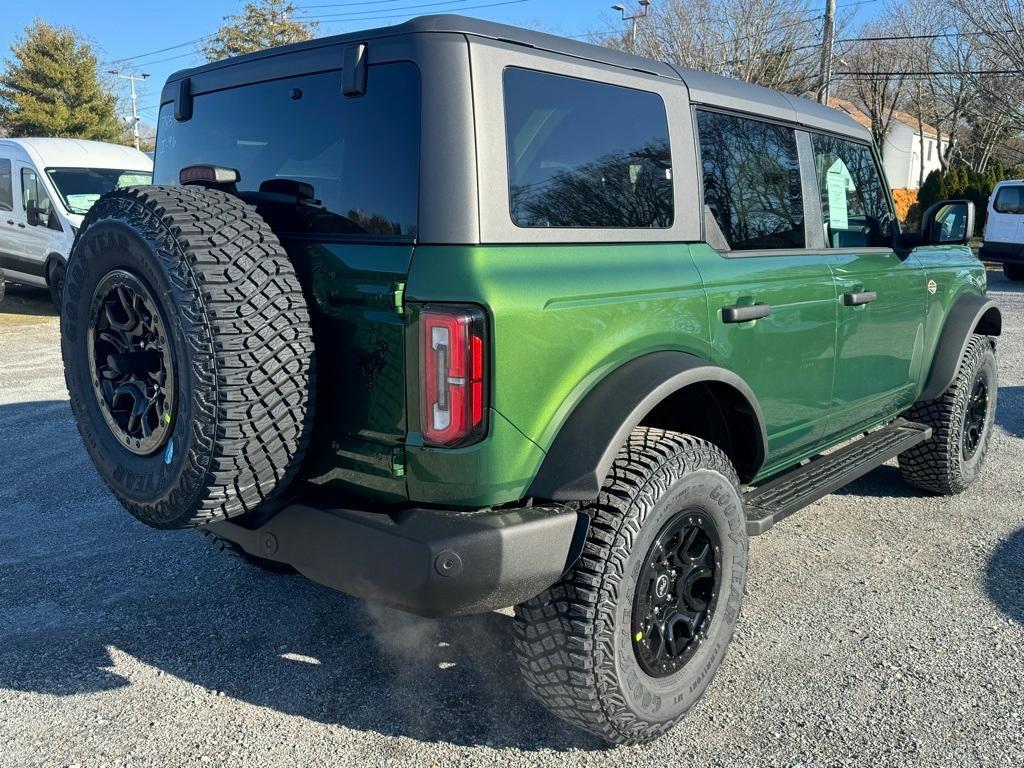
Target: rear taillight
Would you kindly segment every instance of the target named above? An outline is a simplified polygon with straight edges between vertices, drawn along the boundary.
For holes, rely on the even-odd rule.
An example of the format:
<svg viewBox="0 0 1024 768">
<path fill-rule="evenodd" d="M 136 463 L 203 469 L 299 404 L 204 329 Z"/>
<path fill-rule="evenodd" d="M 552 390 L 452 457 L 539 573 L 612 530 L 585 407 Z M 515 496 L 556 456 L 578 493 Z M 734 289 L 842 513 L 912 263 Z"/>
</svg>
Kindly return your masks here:
<svg viewBox="0 0 1024 768">
<path fill-rule="evenodd" d="M 486 327 L 484 312 L 478 308 L 459 305 L 426 305 L 420 313 L 420 360 L 421 431 L 426 444 L 441 446 L 453 446 L 475 441 L 486 433 L 487 395 L 486 367 L 487 363 Z"/>
</svg>

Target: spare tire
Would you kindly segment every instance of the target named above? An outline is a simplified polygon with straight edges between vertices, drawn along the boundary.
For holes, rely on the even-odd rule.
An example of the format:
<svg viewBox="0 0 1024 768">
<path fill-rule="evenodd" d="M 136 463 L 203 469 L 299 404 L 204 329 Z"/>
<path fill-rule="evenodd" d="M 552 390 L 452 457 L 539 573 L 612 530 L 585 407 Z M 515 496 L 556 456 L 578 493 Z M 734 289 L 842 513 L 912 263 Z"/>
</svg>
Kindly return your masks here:
<svg viewBox="0 0 1024 768">
<path fill-rule="evenodd" d="M 276 236 L 254 209 L 232 195 L 206 188 L 148 186 L 109 192 L 96 202 L 85 219 L 69 259 L 61 311 L 62 356 L 71 404 L 83 442 L 102 479 L 127 510 L 145 524 L 164 529 L 191 527 L 249 512 L 281 492 L 298 472 L 310 438 L 314 398 L 314 348 L 308 309 L 296 272 Z"/>
</svg>

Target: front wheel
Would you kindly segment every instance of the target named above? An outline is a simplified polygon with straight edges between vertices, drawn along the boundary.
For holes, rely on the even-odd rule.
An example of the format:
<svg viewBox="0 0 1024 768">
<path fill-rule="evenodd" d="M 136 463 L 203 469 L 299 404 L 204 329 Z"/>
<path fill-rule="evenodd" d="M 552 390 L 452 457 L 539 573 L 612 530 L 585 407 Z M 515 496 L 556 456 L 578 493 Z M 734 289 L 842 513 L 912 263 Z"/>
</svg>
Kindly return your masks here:
<svg viewBox="0 0 1024 768">
<path fill-rule="evenodd" d="M 697 438 L 656 429 L 637 428 L 620 452 L 598 500 L 581 508 L 592 517 L 582 556 L 561 581 L 540 595 L 516 607 L 515 650 L 528 688 L 555 714 L 616 744 L 649 742 L 675 725 L 701 696 L 723 660 L 740 611 L 747 565 L 747 533 L 736 473 L 727 457 L 715 446 Z"/>
<path fill-rule="evenodd" d="M 995 352 L 991 340 L 984 336 L 975 335 L 970 340 L 960 362 L 956 377 L 948 389 L 938 398 L 915 405 L 904 417 L 932 427 L 932 438 L 899 455 L 899 466 L 904 479 L 913 486 L 937 494 L 950 495 L 962 492 L 976 479 L 983 465 L 995 419 L 997 399 L 997 372 Z"/>
</svg>

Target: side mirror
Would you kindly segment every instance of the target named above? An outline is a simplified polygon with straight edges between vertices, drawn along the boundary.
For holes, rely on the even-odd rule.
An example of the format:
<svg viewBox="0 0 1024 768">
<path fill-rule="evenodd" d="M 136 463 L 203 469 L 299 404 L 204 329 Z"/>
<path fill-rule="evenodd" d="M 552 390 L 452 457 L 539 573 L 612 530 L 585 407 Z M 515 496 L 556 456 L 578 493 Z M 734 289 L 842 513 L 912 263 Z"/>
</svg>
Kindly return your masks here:
<svg viewBox="0 0 1024 768">
<path fill-rule="evenodd" d="M 974 233 L 975 215 L 975 207 L 973 202 L 966 200 L 950 200 L 933 204 L 922 214 L 922 245 L 966 245 Z"/>
<path fill-rule="evenodd" d="M 28 201 L 26 209 L 26 216 L 28 224 L 34 226 L 39 226 L 41 223 L 41 210 L 34 201 Z"/>
</svg>

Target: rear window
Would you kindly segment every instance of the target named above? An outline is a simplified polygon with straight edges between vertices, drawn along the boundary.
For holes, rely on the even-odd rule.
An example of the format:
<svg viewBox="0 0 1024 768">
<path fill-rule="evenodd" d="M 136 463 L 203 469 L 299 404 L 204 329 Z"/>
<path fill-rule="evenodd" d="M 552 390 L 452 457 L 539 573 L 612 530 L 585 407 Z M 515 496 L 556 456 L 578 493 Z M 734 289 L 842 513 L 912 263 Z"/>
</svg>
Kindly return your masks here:
<svg viewBox="0 0 1024 768">
<path fill-rule="evenodd" d="M 1008 185 L 1000 188 L 998 192 L 993 206 L 995 211 L 999 213 L 1020 214 L 1024 214 L 1024 185 Z"/>
<path fill-rule="evenodd" d="M 669 228 L 673 220 L 672 169 L 666 113 L 661 97 L 653 93 L 569 77 L 509 67 L 504 73 L 504 92 L 511 217 L 519 227 L 634 228 Z"/>
<path fill-rule="evenodd" d="M 154 182 L 176 185 L 181 168 L 193 165 L 215 165 L 238 170 L 240 192 L 265 192 L 272 202 L 276 194 L 297 192 L 302 204 L 268 203 L 259 206 L 276 231 L 380 239 L 411 240 L 416 236 L 419 176 L 419 73 L 414 64 L 403 62 L 369 67 L 366 94 L 355 98 L 343 97 L 341 70 L 239 87 L 194 97 L 192 119 L 181 123 L 175 120 L 171 103 L 161 109 Z"/>
</svg>

